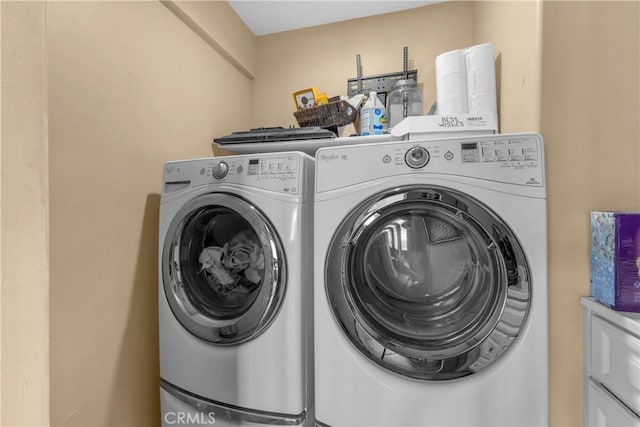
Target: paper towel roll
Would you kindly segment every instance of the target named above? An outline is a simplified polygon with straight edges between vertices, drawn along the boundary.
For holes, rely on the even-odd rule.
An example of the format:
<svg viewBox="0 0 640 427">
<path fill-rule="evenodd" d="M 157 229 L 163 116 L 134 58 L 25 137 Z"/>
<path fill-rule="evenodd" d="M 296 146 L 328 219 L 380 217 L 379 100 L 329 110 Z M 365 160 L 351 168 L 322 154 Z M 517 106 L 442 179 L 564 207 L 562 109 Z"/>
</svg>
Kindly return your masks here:
<svg viewBox="0 0 640 427">
<path fill-rule="evenodd" d="M 486 43 L 474 46 L 465 50 L 466 60 L 466 66 L 467 102 L 468 112 L 472 114 L 487 113 L 497 113 L 496 86 L 494 55 L 493 45 L 490 43 Z"/>
<path fill-rule="evenodd" d="M 466 72 L 467 68 L 465 50 L 453 50 L 442 54 L 436 57 L 435 65 L 436 77 L 436 96 L 437 100 L 438 114 L 468 113 L 468 109 Z"/>
</svg>

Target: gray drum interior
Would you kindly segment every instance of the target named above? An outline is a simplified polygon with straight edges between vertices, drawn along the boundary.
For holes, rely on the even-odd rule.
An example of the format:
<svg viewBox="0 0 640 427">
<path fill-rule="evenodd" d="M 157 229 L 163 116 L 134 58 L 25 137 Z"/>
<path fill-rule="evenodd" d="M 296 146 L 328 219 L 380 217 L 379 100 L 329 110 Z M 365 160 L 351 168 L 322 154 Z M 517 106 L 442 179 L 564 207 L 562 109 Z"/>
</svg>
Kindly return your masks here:
<svg viewBox="0 0 640 427">
<path fill-rule="evenodd" d="M 285 262 L 281 243 L 269 221 L 258 209 L 240 197 L 223 193 L 211 193 L 196 198 L 185 205 L 174 218 L 169 228 L 164 245 L 162 258 L 164 291 L 171 310 L 184 327 L 199 338 L 218 344 L 238 344 L 259 335 L 275 317 L 285 292 Z"/>
<path fill-rule="evenodd" d="M 467 195 L 440 187 L 412 187 L 386 192 L 368 200 L 346 218 L 334 236 L 329 249 L 325 268 L 326 290 L 334 315 L 348 338 L 365 355 L 380 366 L 399 374 L 422 380 L 445 380 L 463 377 L 486 368 L 503 354 L 517 337 L 526 319 L 530 301 L 529 272 L 524 254 L 516 238 L 503 221 L 488 208 Z"/>
</svg>

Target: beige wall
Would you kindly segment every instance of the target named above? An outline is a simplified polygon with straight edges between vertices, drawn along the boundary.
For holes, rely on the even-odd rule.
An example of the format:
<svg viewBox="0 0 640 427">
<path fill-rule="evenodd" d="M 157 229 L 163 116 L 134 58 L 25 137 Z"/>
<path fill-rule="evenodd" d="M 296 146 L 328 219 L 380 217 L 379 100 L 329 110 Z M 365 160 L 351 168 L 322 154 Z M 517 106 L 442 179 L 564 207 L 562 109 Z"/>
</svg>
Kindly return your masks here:
<svg viewBox="0 0 640 427">
<path fill-rule="evenodd" d="M 588 211 L 595 209 L 640 209 L 639 136 L 639 4 L 635 2 L 451 2 L 407 12 L 256 38 L 237 22 L 227 6 L 192 3 L 178 5 L 235 61 L 234 65 L 159 2 L 46 3 L 46 31 L 49 91 L 49 146 L 45 134 L 44 4 L 2 2 L 2 77 L 1 226 L 0 264 L 2 275 L 2 424 L 44 425 L 47 421 L 47 364 L 51 363 L 51 422 L 55 425 L 157 425 L 157 215 L 162 163 L 173 159 L 210 155 L 210 138 L 248 127 L 295 124 L 290 92 L 313 85 L 330 94 L 345 93 L 347 78 L 355 76 L 355 54 L 361 53 L 365 75 L 401 70 L 402 46 L 409 46 L 410 68 L 418 68 L 427 107 L 435 100 L 433 59 L 442 51 L 492 40 L 498 56 L 501 131 L 541 130 L 545 138 L 548 180 L 551 424 L 559 426 L 582 425 L 582 325 L 578 297 L 588 293 Z M 50 360 L 47 351 L 47 225 L 50 229 Z M 230 21 L 234 38 L 215 32 Z M 47 146 L 50 151 L 50 188 L 47 192 Z M 208 6 L 215 8 L 216 18 L 205 14 Z"/>
<path fill-rule="evenodd" d="M 2 303 L 1 333 L 2 363 L 1 380 L 2 416 L 0 424 L 8 426 L 28 425 L 33 426 L 47 425 L 49 418 L 49 339 L 48 316 L 48 178 L 46 102 L 45 23 L 44 4 L 37 2 L 18 3 L 2 1 L 2 90 L 1 215 L 1 281 Z"/>
<path fill-rule="evenodd" d="M 418 82 L 423 91 L 425 112 L 435 100 L 435 57 L 443 52 L 489 41 L 493 43 L 497 60 L 497 70 L 501 132 L 539 131 L 541 33 L 540 2 L 536 1 L 519 2 L 448 2 L 400 12 L 258 37 L 257 59 L 257 75 L 252 88 L 252 123 L 264 126 L 296 124 L 291 92 L 315 85 L 320 92 L 326 92 L 330 95 L 345 95 L 347 79 L 356 76 L 356 54 L 361 54 L 364 76 L 402 71 L 402 50 L 405 45 L 409 48 L 410 69 L 418 69 Z"/>
<path fill-rule="evenodd" d="M 360 53 L 364 76 L 403 71 L 403 47 L 407 46 L 409 50 L 409 69 L 418 69 L 418 83 L 423 89 L 425 110 L 435 101 L 435 55 L 445 51 L 473 45 L 472 2 L 450 2 L 415 9 L 293 31 L 258 37 L 257 59 L 257 75 L 252 88 L 252 122 L 257 125 L 267 126 L 296 124 L 291 93 L 309 87 L 314 86 L 331 96 L 346 94 L 348 78 L 356 77 L 356 55 Z"/>
<path fill-rule="evenodd" d="M 244 75 L 250 79 L 254 79 L 256 72 L 256 38 L 243 22 L 231 8 L 226 1 L 172 1 L 160 0 L 199 34 L 217 51 Z"/>
<path fill-rule="evenodd" d="M 474 44 L 493 42 L 496 58 L 496 72 L 500 125 L 500 132 L 540 131 L 541 56 L 542 52 L 541 39 L 542 21 L 541 17 L 542 1 L 505 2 L 501 1 L 473 1 Z"/>
<path fill-rule="evenodd" d="M 551 422 L 557 426 L 582 426 L 582 321 L 579 297 L 589 294 L 589 211 L 594 210 L 640 210 L 640 177 L 638 163 L 640 153 L 639 108 L 640 19 L 638 2 L 544 2 L 543 53 L 541 127 L 545 138 L 548 191 L 550 350 Z"/>
<path fill-rule="evenodd" d="M 211 156 L 211 138 L 250 126 L 239 99 L 249 99 L 250 80 L 160 2 L 46 2 L 49 74 L 51 262 L 51 424 L 56 425 L 159 425 L 159 384 L 157 310 L 157 282 L 158 214 L 163 162 L 176 159 Z M 189 11 L 203 29 L 208 21 L 195 8 Z M 239 49 L 238 62 L 253 67 Z M 219 44 L 232 54 L 234 47 L 220 39 Z M 216 9 L 216 14 L 231 12 L 225 2 L 226 9 Z M 252 50 L 250 34 L 247 50 Z"/>
</svg>

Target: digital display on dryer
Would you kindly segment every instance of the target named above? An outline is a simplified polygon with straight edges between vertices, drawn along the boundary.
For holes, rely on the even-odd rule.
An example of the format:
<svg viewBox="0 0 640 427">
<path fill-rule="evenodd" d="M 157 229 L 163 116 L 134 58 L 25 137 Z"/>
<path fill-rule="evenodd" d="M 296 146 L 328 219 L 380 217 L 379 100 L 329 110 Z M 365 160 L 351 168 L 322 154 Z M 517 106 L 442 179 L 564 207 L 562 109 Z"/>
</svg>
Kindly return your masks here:
<svg viewBox="0 0 640 427">
<path fill-rule="evenodd" d="M 479 155 L 478 144 L 475 142 L 471 143 L 461 143 L 461 157 L 463 163 L 474 162 L 479 162 Z"/>
<path fill-rule="evenodd" d="M 259 167 L 260 160 L 258 159 L 250 159 L 248 162 L 248 166 L 247 175 L 257 175 L 260 171 L 260 165 Z"/>
</svg>

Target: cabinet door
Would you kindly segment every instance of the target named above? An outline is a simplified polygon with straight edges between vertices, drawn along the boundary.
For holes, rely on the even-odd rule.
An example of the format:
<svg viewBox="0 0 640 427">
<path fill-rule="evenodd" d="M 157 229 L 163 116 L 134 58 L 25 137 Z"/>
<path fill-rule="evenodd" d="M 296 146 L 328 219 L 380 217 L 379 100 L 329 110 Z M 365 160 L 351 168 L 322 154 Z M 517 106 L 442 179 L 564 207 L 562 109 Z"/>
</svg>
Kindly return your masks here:
<svg viewBox="0 0 640 427">
<path fill-rule="evenodd" d="M 633 335 L 594 315 L 592 319 L 591 342 L 592 378 L 603 385 L 637 414 L 640 414 L 640 338 Z"/>
<path fill-rule="evenodd" d="M 587 391 L 588 418 L 585 423 L 586 426 L 601 427 L 640 427 L 640 419 L 616 399 L 602 386 L 589 379 Z"/>
</svg>

